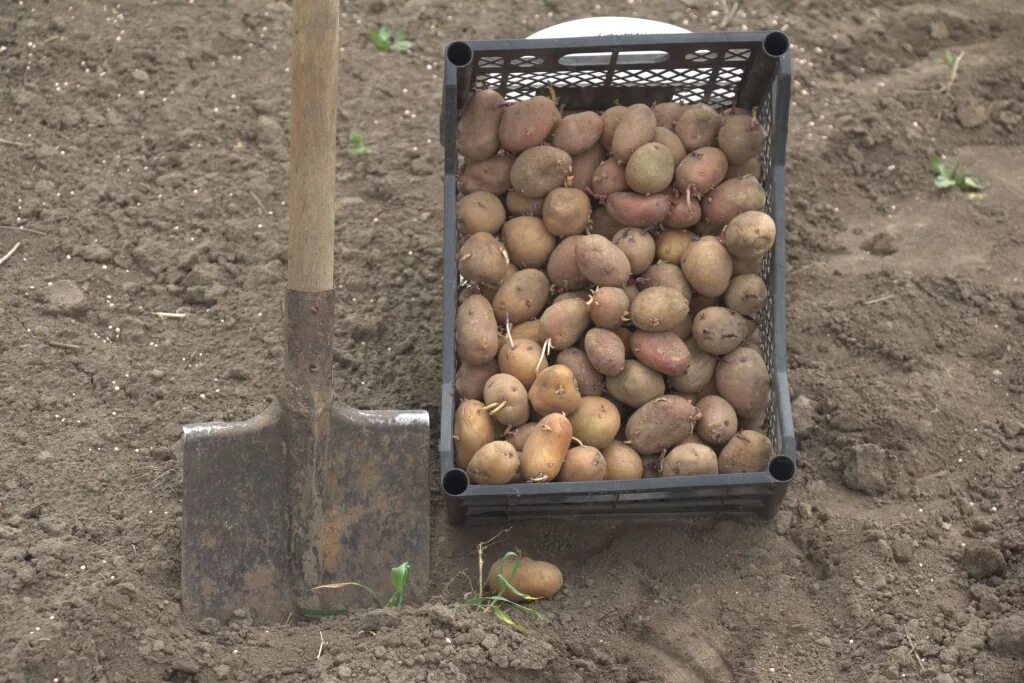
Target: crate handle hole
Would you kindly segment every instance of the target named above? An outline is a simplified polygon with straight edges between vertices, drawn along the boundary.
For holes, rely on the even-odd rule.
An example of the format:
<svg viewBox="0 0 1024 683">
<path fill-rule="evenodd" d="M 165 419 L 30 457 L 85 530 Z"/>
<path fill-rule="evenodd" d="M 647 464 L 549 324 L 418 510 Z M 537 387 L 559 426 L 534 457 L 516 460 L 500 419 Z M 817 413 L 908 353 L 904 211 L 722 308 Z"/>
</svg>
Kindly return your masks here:
<svg viewBox="0 0 1024 683">
<path fill-rule="evenodd" d="M 782 56 L 788 51 L 790 44 L 788 36 L 784 32 L 778 31 L 773 31 L 766 36 L 763 42 L 763 49 L 768 56 L 778 58 Z"/>
<path fill-rule="evenodd" d="M 772 459 L 769 464 L 768 469 L 769 474 L 779 482 L 789 482 L 795 475 L 796 469 L 796 465 L 792 458 L 783 456 L 779 456 Z"/>
<path fill-rule="evenodd" d="M 462 67 L 466 66 L 472 61 L 473 55 L 473 49 L 466 43 L 461 41 L 457 41 L 450 44 L 446 51 L 446 57 L 449 62 L 456 67 Z"/>
<path fill-rule="evenodd" d="M 558 61 L 561 66 L 606 66 L 611 64 L 612 52 L 595 52 L 593 53 L 573 53 L 561 56 Z M 616 65 L 649 65 L 663 63 L 669 59 L 669 54 L 664 51 L 636 51 L 632 52 L 619 52 Z"/>
<path fill-rule="evenodd" d="M 458 496 L 465 492 L 468 488 L 470 483 L 468 475 L 463 469 L 453 468 L 445 473 L 442 479 L 442 487 L 445 493 L 452 496 Z"/>
</svg>

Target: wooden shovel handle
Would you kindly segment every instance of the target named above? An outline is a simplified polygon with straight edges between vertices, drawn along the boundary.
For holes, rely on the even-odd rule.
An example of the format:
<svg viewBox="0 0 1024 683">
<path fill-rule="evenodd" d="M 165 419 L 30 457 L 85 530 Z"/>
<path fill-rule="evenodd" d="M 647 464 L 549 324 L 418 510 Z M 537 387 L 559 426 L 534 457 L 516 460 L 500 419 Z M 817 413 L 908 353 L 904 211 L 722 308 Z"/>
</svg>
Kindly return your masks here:
<svg viewBox="0 0 1024 683">
<path fill-rule="evenodd" d="M 334 206 L 335 194 L 339 8 L 339 0 L 295 0 L 293 4 L 293 21 L 291 79 L 292 88 L 289 193 L 289 255 L 287 286 L 291 291 L 318 292 L 333 289 Z"/>
</svg>

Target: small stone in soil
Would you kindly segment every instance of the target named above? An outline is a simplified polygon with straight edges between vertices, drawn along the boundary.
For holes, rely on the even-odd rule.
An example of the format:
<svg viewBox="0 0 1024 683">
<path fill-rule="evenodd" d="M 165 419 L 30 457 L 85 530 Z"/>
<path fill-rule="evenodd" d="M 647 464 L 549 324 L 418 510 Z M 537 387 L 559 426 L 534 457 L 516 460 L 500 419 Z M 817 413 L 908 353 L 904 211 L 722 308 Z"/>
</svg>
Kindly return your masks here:
<svg viewBox="0 0 1024 683">
<path fill-rule="evenodd" d="M 986 543 L 978 541 L 970 541 L 966 544 L 963 554 L 962 565 L 970 577 L 976 579 L 983 579 L 995 575 L 1002 575 L 1006 570 L 1006 562 L 999 550 Z"/>
<path fill-rule="evenodd" d="M 864 241 L 861 245 L 862 249 L 876 256 L 886 256 L 894 254 L 898 251 L 894 237 L 890 234 L 886 232 L 878 232 Z"/>
<path fill-rule="evenodd" d="M 847 463 L 843 473 L 843 480 L 847 487 L 859 491 L 870 494 L 880 494 L 888 490 L 889 484 L 886 474 L 886 453 L 882 448 L 874 444 L 865 444 L 854 447 L 854 453 Z"/>
<path fill-rule="evenodd" d="M 818 404 L 808 397 L 802 395 L 795 398 L 792 403 L 792 412 L 795 431 L 798 437 L 802 437 L 809 433 L 816 425 L 819 415 Z"/>
<path fill-rule="evenodd" d="M 46 301 L 45 310 L 49 313 L 55 315 L 61 315 L 78 318 L 84 315 L 88 309 L 88 303 L 85 293 L 74 283 L 69 280 L 56 280 L 52 286 L 46 289 Z"/>
</svg>

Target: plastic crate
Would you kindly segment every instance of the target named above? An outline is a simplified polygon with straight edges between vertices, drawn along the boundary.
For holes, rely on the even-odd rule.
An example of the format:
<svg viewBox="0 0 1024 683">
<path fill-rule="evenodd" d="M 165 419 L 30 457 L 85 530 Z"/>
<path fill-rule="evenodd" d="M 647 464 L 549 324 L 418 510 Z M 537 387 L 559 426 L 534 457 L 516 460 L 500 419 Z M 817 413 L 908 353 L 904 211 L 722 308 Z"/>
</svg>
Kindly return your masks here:
<svg viewBox="0 0 1024 683">
<path fill-rule="evenodd" d="M 446 49 L 440 138 L 445 148 L 442 385 L 440 442 L 441 482 L 450 523 L 497 523 L 512 519 L 593 517 L 642 519 L 702 515 L 745 514 L 773 518 L 796 471 L 796 451 L 786 365 L 784 167 L 791 80 L 788 38 L 782 32 L 733 32 L 579 38 L 453 42 Z M 767 138 L 761 157 L 768 212 L 776 221 L 777 237 L 774 249 L 764 260 L 764 278 L 769 287 L 769 302 L 757 320 L 764 340 L 764 356 L 773 382 L 767 429 L 776 453 L 765 472 L 615 481 L 534 483 L 485 486 L 471 484 L 466 473 L 454 465 L 453 440 L 455 355 L 455 314 L 460 281 L 457 269 L 456 178 L 458 159 L 455 140 L 459 113 L 475 89 L 495 88 L 511 99 L 525 99 L 554 89 L 565 110 L 604 109 L 616 103 L 704 102 L 722 110 L 731 106 L 755 108 Z"/>
</svg>

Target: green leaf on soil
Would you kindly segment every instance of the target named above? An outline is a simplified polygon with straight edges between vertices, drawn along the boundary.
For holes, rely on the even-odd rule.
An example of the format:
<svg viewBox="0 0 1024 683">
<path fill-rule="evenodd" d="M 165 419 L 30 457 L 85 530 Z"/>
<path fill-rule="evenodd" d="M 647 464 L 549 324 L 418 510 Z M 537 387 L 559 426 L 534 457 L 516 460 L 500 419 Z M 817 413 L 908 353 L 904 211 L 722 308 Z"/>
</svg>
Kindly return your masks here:
<svg viewBox="0 0 1024 683">
<path fill-rule="evenodd" d="M 348 152 L 350 156 L 358 157 L 370 155 L 370 151 L 364 144 L 362 133 L 356 132 L 351 132 L 348 141 Z"/>
</svg>

